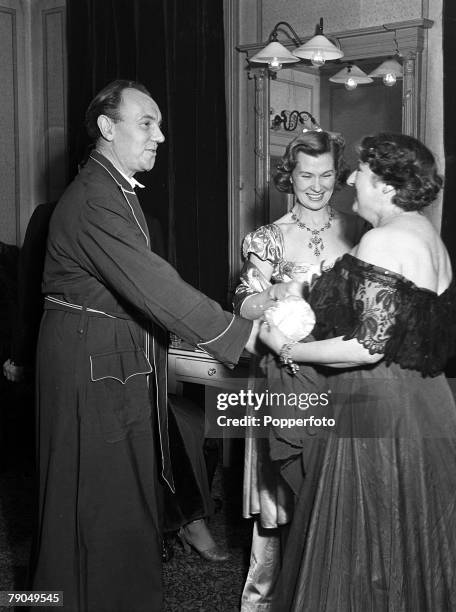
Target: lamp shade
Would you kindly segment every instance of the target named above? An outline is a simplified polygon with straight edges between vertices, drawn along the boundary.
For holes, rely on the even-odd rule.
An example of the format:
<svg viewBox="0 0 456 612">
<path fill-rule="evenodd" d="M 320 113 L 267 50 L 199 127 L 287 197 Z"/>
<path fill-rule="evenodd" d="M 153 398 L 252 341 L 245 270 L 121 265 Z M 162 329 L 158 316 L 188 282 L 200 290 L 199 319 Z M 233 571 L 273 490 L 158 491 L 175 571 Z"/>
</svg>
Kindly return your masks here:
<svg viewBox="0 0 456 612">
<path fill-rule="evenodd" d="M 290 52 L 280 43 L 276 41 L 273 41 L 249 59 L 250 62 L 261 63 L 270 63 L 272 62 L 280 64 L 289 63 L 294 63 L 299 61 L 299 58 L 294 55 Z"/>
<path fill-rule="evenodd" d="M 396 77 L 403 77 L 403 70 L 401 65 L 396 59 L 390 59 L 386 60 L 376 68 L 376 69 L 369 73 L 369 77 L 378 78 L 384 77 L 390 73 Z"/>
<path fill-rule="evenodd" d="M 321 34 L 317 34 L 307 42 L 300 46 L 293 52 L 297 57 L 312 60 L 317 55 L 321 55 L 324 61 L 329 60 L 334 60 L 343 57 L 343 51 L 331 42 L 328 38 Z"/>
<path fill-rule="evenodd" d="M 339 83 L 346 83 L 348 78 L 357 84 L 365 84 L 372 83 L 374 80 L 358 67 L 355 65 L 347 66 L 328 79 L 332 82 Z"/>
</svg>

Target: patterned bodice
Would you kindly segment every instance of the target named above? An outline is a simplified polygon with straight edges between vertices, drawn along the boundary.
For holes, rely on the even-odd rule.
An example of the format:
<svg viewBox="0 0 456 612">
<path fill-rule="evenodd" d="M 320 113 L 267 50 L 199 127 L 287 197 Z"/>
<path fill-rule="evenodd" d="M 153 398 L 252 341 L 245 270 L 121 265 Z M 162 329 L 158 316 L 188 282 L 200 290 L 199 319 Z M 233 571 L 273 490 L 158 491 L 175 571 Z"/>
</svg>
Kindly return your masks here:
<svg viewBox="0 0 456 612">
<path fill-rule="evenodd" d="M 275 224 L 270 224 L 261 227 L 247 235 L 243 244 L 243 255 L 246 260 L 251 253 L 264 261 L 269 261 L 273 267 L 271 278 L 271 282 L 286 282 L 292 280 L 296 280 L 309 283 L 315 275 L 320 275 L 322 271 L 331 268 L 335 260 L 329 261 L 325 260 L 319 263 L 309 262 L 297 262 L 289 261 L 284 258 L 285 251 L 283 234 L 279 226 Z"/>
<path fill-rule="evenodd" d="M 243 243 L 243 255 L 246 261 L 241 273 L 240 282 L 235 291 L 233 302 L 235 312 L 239 314 L 243 301 L 249 296 L 262 291 L 274 283 L 296 280 L 302 282 L 308 287 L 322 272 L 331 268 L 335 260 L 325 260 L 319 263 L 309 262 L 299 262 L 289 261 L 284 258 L 285 251 L 283 234 L 279 226 L 275 224 L 270 224 L 261 227 L 247 235 Z M 268 261 L 273 267 L 270 280 L 266 279 L 261 272 L 249 259 L 249 254 L 253 254 L 263 261 Z"/>
</svg>

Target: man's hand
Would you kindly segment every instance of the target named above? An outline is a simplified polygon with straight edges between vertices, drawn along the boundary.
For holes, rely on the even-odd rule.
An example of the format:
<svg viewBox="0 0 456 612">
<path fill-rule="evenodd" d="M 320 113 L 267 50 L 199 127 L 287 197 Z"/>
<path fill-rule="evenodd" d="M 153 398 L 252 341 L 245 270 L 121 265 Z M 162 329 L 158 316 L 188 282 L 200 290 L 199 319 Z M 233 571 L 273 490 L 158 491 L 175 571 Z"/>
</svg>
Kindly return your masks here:
<svg viewBox="0 0 456 612">
<path fill-rule="evenodd" d="M 21 382 L 24 378 L 24 367 L 14 364 L 11 359 L 7 359 L 3 365 L 3 373 L 7 380 L 11 382 Z"/>
<path fill-rule="evenodd" d="M 303 298 L 303 290 L 302 283 L 295 281 L 288 282 L 273 284 L 271 286 L 268 290 L 268 295 L 271 299 L 276 300 L 281 300 L 287 297 L 292 296 Z"/>
</svg>

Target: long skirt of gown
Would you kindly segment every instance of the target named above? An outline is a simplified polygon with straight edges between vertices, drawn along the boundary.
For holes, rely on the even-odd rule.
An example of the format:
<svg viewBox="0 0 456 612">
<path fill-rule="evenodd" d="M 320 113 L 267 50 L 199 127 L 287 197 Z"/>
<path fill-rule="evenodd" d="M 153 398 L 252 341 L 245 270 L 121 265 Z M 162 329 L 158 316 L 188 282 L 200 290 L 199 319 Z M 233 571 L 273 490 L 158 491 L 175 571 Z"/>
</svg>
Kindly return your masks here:
<svg viewBox="0 0 456 612">
<path fill-rule="evenodd" d="M 245 519 L 257 515 L 263 528 L 270 529 L 289 523 L 292 516 L 295 496 L 299 494 L 304 476 L 301 453 L 303 444 L 309 434 L 308 428 L 303 432 L 295 430 L 275 430 L 272 426 L 268 436 L 262 429 L 260 437 L 255 437 L 256 431 L 253 426 L 246 430 L 246 447 L 244 467 L 244 481 L 243 514 Z M 281 398 L 269 402 L 268 407 L 262 407 L 261 415 L 268 413 L 274 418 L 303 418 L 309 413 L 316 415 L 319 409 L 304 407 L 304 396 L 322 392 L 326 389 L 327 371 L 318 370 L 311 366 L 302 365 L 298 373 L 293 376 L 287 370 L 279 366 L 275 357 L 267 354 L 251 376 L 254 392 L 265 393 L 270 399 L 275 395 Z M 297 398 L 294 404 L 291 398 Z M 297 405 L 301 398 L 301 406 Z"/>
<path fill-rule="evenodd" d="M 256 518 L 253 527 L 249 567 L 241 599 L 241 612 L 251 612 L 261 610 L 269 610 L 275 585 L 279 574 L 286 530 L 282 529 L 290 522 L 294 500 L 292 491 L 280 471 L 280 464 L 273 462 L 270 456 L 270 446 L 268 437 L 255 437 L 255 427 L 247 427 L 245 442 L 243 491 L 243 518 Z M 266 380 L 257 360 L 253 358 L 251 362 L 250 381 L 251 389 L 257 393 L 267 392 Z M 253 408 L 250 413 L 253 417 Z"/>
<path fill-rule="evenodd" d="M 342 612 L 448 612 L 456 610 L 456 408 L 451 391 L 443 375 L 433 378 L 423 378 L 419 373 L 380 363 L 373 368 L 348 371 L 333 377 L 331 388 L 336 427 L 323 444 L 320 436 L 309 436 L 303 451 L 306 474 L 295 511 L 273 609 L 279 611 Z"/>
<path fill-rule="evenodd" d="M 256 520 L 253 528 L 250 565 L 241 601 L 241 612 L 269 610 L 281 566 L 284 548 L 293 511 L 294 499 L 299 492 L 304 478 L 303 463 L 303 443 L 309 432 L 281 430 L 275 433 L 272 427 L 268 435 L 262 431 L 263 437 L 255 437 L 256 429 L 252 427 L 247 429 L 244 471 L 244 517 L 255 516 Z M 285 369 L 278 366 L 275 356 L 269 355 L 262 360 L 261 369 L 250 379 L 255 383 L 254 391 L 268 393 L 270 398 L 275 394 L 287 398 L 263 409 L 261 414 L 269 413 L 276 418 L 303 418 L 308 413 L 301 401 L 301 408 L 294 403 L 292 397 L 301 398 L 307 394 L 316 393 L 325 388 L 326 376 L 312 367 L 302 365 L 297 375 L 293 376 Z"/>
</svg>

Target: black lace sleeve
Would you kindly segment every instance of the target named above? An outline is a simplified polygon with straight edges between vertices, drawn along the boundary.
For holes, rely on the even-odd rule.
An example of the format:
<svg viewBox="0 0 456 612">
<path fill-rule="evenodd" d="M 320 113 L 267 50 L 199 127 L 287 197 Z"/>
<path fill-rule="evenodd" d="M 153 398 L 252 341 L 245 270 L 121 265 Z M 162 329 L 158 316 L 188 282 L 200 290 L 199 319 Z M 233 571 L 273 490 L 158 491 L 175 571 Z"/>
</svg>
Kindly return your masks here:
<svg viewBox="0 0 456 612">
<path fill-rule="evenodd" d="M 456 350 L 456 289 L 454 283 L 440 296 L 431 291 L 419 288 L 401 275 L 359 260 L 350 255 L 344 255 L 330 271 L 324 274 L 314 285 L 309 300 L 317 318 L 317 324 L 313 335 L 319 339 L 340 336 L 345 340 L 356 338 L 371 354 L 382 353 L 387 363 L 395 362 L 405 368 L 419 370 L 425 375 L 437 375 L 442 371 L 448 359 Z"/>
<path fill-rule="evenodd" d="M 385 353 L 386 343 L 395 336 L 396 319 L 399 303 L 396 281 L 390 277 L 379 277 L 375 275 L 368 275 L 353 283 L 351 299 L 353 307 L 354 324 L 352 330 L 344 335 L 344 340 L 355 338 L 372 354 L 377 353 Z"/>
</svg>

